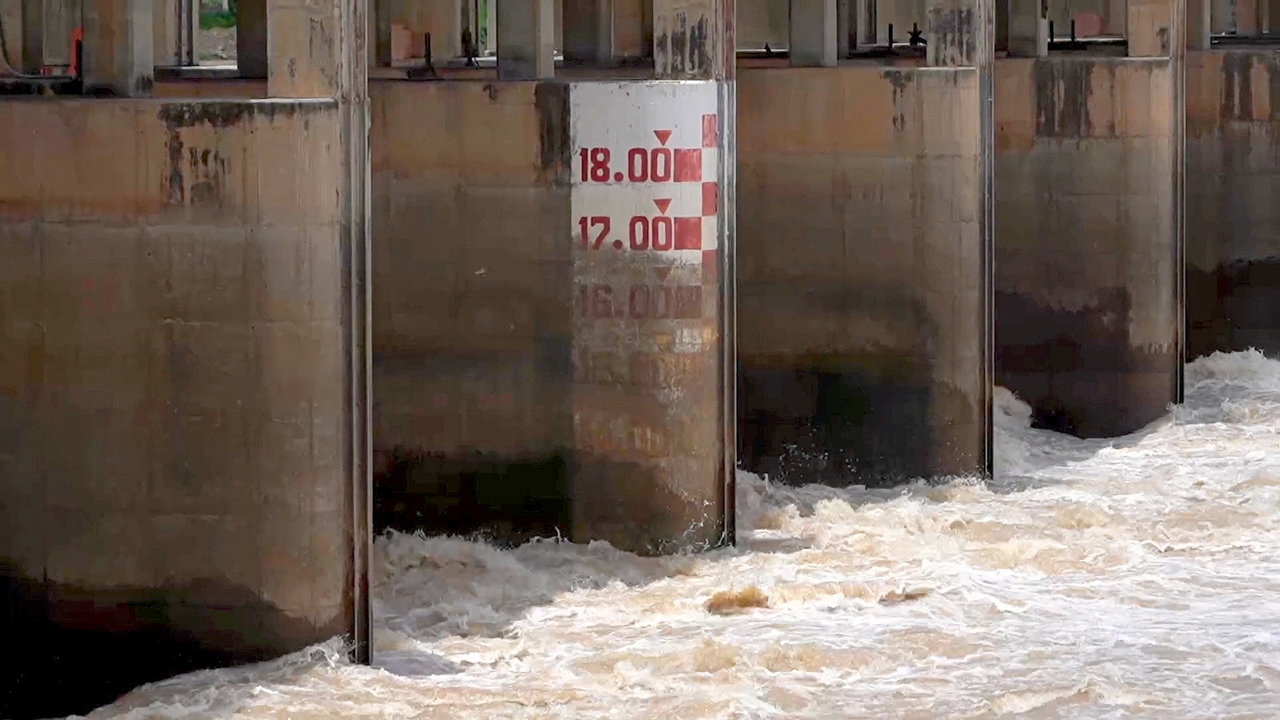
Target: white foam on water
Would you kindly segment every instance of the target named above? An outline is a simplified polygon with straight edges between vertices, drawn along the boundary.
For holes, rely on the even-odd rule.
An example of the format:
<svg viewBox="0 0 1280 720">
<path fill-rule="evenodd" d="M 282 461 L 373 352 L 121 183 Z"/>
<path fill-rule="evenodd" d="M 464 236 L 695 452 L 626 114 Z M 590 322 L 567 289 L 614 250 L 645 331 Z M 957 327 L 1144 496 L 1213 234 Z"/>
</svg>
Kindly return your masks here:
<svg viewBox="0 0 1280 720">
<path fill-rule="evenodd" d="M 643 559 L 600 543 L 584 545 L 539 541 L 506 551 L 458 539 L 391 535 L 375 543 L 375 668 L 350 665 L 336 640 L 264 665 L 191 674 L 140 688 L 92 718 L 236 717 L 251 718 L 902 718 L 1033 717 L 1262 718 L 1280 713 L 1280 362 L 1250 352 L 1212 355 L 1187 367 L 1188 399 L 1166 419 L 1126 438 L 1085 441 L 1029 428 L 1030 409 L 1003 388 L 996 395 L 996 478 L 988 484 L 968 479 L 883 490 L 781 487 L 744 472 L 739 479 L 740 545 L 698 556 Z M 768 605 L 721 616 L 704 607 L 713 593 L 755 586 L 768 597 Z"/>
</svg>

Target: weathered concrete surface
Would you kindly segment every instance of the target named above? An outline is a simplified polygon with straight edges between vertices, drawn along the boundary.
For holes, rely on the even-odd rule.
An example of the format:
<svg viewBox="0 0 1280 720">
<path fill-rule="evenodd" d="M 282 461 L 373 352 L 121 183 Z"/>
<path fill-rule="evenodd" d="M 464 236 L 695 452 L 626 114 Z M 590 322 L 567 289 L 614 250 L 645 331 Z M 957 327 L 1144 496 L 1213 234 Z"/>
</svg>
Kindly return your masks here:
<svg viewBox="0 0 1280 720">
<path fill-rule="evenodd" d="M 505 540 L 569 530 L 573 523 L 573 464 L 580 456 L 573 430 L 573 402 L 590 395 L 574 387 L 572 356 L 575 295 L 569 274 L 574 227 L 559 143 L 567 127 L 554 98 L 566 84 L 374 82 L 373 95 L 375 431 L 377 465 L 375 526 L 465 533 L 482 530 Z M 687 528 L 663 528 L 660 520 L 687 518 L 684 500 L 674 496 L 654 499 L 628 493 L 650 505 L 638 509 L 616 499 L 594 504 L 610 513 L 643 519 L 654 537 L 677 537 Z M 264 92 L 261 82 L 158 83 L 159 96 Z M 595 457 L 597 469 L 586 475 L 580 499 L 631 484 L 603 482 L 609 471 L 643 477 L 615 456 Z M 583 385 L 601 385 L 612 367 L 598 364 L 584 369 Z M 639 382 L 663 367 L 648 365 L 622 369 Z M 718 501 L 697 513 L 716 517 L 724 512 Z M 712 523 L 704 529 L 710 539 L 718 532 Z M 721 473 L 707 483 L 723 484 Z"/>
<path fill-rule="evenodd" d="M 1037 424 L 1089 437 L 1128 433 L 1159 417 L 1175 398 L 1180 364 L 1175 169 L 1172 64 L 1166 59 L 1051 58 L 1035 60 L 1000 60 L 996 71 L 996 380 L 1032 405 Z"/>
<path fill-rule="evenodd" d="M 349 255 L 341 210 L 341 109 L 332 101 L 178 103 L 98 100 L 0 102 L 0 138 L 5 138 L 0 174 L 0 512 L 0 624 L 22 657 L 0 676 L 0 715 L 7 717 L 85 712 L 139 683 L 201 667 L 262 659 L 353 630 L 356 612 L 353 517 L 365 485 L 350 464 L 352 436 Z"/>
<path fill-rule="evenodd" d="M 790 0 L 737 0 L 737 17 L 736 17 L 739 47 L 751 50 L 761 49 L 768 45 L 775 50 L 787 47 L 789 31 L 789 8 Z"/>
<path fill-rule="evenodd" d="M 1190 53 L 1187 60 L 1187 275 L 1187 359 L 1219 351 L 1233 351 L 1254 347 L 1273 355 L 1280 354 L 1280 57 L 1271 51 L 1234 50 Z"/>
<path fill-rule="evenodd" d="M 792 482 L 894 482 L 908 477 L 987 472 L 988 417 L 985 342 L 987 335 L 983 250 L 979 71 L 973 69 L 852 67 L 837 69 L 742 70 L 739 77 L 738 328 L 740 455 L 744 468 Z"/>
<path fill-rule="evenodd" d="M 156 66 L 181 64 L 182 60 L 178 51 L 180 24 L 177 2 L 163 2 L 153 6 L 152 46 L 153 50 L 153 62 Z"/>
<path fill-rule="evenodd" d="M 799 1 L 791 3 L 789 18 L 789 57 L 792 67 L 835 67 L 840 55 L 839 48 L 837 0 Z"/>
<path fill-rule="evenodd" d="M 599 362 L 575 349 L 586 308 L 575 285 L 576 220 L 571 216 L 571 178 L 579 164 L 570 147 L 569 83 L 378 83 L 372 86 L 375 451 L 375 526 L 457 533 L 483 532 L 504 540 L 560 533 L 646 551 L 723 542 L 727 462 L 724 381 L 726 361 L 707 354 L 710 365 L 702 375 L 682 377 L 683 366 L 664 364 L 665 355 L 630 358 L 639 364 L 613 365 L 602 344 Z M 715 436 L 717 456 L 709 463 L 677 442 L 642 457 L 610 445 L 612 428 L 597 424 L 602 407 L 616 424 L 657 408 L 651 386 L 660 377 L 690 424 L 689 437 Z M 713 302 L 721 280 L 713 276 L 702 294 Z"/>
<path fill-rule="evenodd" d="M 264 79 L 216 79 L 157 81 L 153 87 L 152 94 L 154 98 L 176 99 L 200 99 L 204 100 L 219 99 L 238 99 L 245 100 L 267 98 L 267 83 Z"/>
<path fill-rule="evenodd" d="M 653 42 L 654 74 L 656 78 L 679 80 L 702 79 L 725 79 L 734 77 L 736 63 L 735 0 L 653 0 Z"/>
<path fill-rule="evenodd" d="M 1268 0 L 1212 0 L 1212 20 L 1211 25 L 1213 34 L 1235 34 L 1243 36 L 1252 36 L 1265 29 L 1260 22 L 1264 10 L 1268 9 Z"/>
<path fill-rule="evenodd" d="M 107 0 L 98 5 L 91 5 L 70 0 L 23 0 L 26 38 L 24 44 L 29 60 L 28 69 L 32 72 L 39 72 L 42 65 L 67 67 L 73 63 L 71 39 L 76 27 L 86 27 L 86 40 L 93 35 L 88 26 L 91 21 L 90 16 L 98 13 L 111 14 L 124 10 L 123 0 Z"/>
<path fill-rule="evenodd" d="M 572 372 L 570 356 L 573 299 L 569 276 L 571 226 L 568 183 L 560 179 L 562 107 L 553 101 L 556 86 L 518 83 L 489 86 L 472 83 L 418 84 L 378 82 L 372 88 L 375 526 L 461 533 L 490 528 L 500 535 L 552 534 L 569 526 L 567 473 L 572 443 Z M 409 127 L 431 128 L 431 132 L 404 132 Z"/>
<path fill-rule="evenodd" d="M 106 90 L 117 96 L 147 96 L 153 81 L 155 32 L 151 0 L 100 0 L 83 5 L 83 74 L 86 87 L 96 90 Z M 50 41 L 65 49 L 66 65 L 72 65 L 71 32 L 54 33 L 49 23 L 45 22 L 46 59 L 50 54 L 47 48 Z M 70 3 L 51 3 L 50 6 L 70 6 Z M 71 30 L 77 27 L 71 19 Z"/>
<path fill-rule="evenodd" d="M 30 5 L 30 0 L 22 0 L 18 2 L 11 2 L 0 4 L 0 22 L 4 45 L 8 52 L 8 59 L 15 71 L 21 72 L 25 71 L 25 58 L 24 41 L 26 33 L 24 29 L 26 25 L 32 24 L 29 19 L 25 17 L 25 6 Z M 4 73 L 4 69 L 0 68 L 0 73 Z"/>
<path fill-rule="evenodd" d="M 1181 56 L 1185 50 L 1185 0 L 1126 0 L 1126 22 L 1127 56 L 1132 57 L 1157 57 L 1164 58 Z"/>
</svg>

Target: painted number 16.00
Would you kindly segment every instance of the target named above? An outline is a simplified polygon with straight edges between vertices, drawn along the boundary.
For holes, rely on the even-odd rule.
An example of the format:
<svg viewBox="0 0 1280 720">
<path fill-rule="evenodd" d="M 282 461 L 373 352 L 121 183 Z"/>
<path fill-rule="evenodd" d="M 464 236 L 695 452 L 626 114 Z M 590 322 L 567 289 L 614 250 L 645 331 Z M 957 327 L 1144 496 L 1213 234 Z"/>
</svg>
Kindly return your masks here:
<svg viewBox="0 0 1280 720">
<path fill-rule="evenodd" d="M 613 239 L 611 243 L 615 250 L 629 249 L 636 252 L 648 250 L 663 251 L 673 250 L 675 243 L 674 225 L 672 218 L 667 216 L 645 216 L 637 215 L 631 217 L 628 223 L 627 243 L 620 239 Z M 578 219 L 580 245 L 585 249 L 598 250 L 609 238 L 612 228 L 611 218 L 607 216 L 583 216 Z"/>
</svg>

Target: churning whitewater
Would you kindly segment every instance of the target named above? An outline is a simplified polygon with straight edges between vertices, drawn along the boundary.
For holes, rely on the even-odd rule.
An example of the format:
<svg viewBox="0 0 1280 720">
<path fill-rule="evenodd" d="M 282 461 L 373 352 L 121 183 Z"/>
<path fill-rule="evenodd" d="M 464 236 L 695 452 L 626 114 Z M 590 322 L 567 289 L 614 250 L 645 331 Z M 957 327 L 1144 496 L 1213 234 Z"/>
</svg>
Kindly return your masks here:
<svg viewBox="0 0 1280 720">
<path fill-rule="evenodd" d="M 897 718 L 1039 717 L 1262 718 L 1280 714 L 1280 365 L 1251 352 L 1215 355 L 1187 366 L 1187 403 L 1142 432 L 1119 439 L 1084 441 L 1030 428 L 1028 407 L 1005 391 L 996 393 L 996 478 L 988 483 L 967 480 L 883 490 L 781 487 L 747 474 L 739 477 L 739 547 L 695 556 L 643 559 L 598 543 L 585 546 L 543 541 L 506 551 L 459 539 L 392 535 L 375 543 L 375 668 L 350 665 L 336 640 L 268 664 L 196 673 L 140 688 L 90 718 L 216 717 L 573 718 Z"/>
</svg>

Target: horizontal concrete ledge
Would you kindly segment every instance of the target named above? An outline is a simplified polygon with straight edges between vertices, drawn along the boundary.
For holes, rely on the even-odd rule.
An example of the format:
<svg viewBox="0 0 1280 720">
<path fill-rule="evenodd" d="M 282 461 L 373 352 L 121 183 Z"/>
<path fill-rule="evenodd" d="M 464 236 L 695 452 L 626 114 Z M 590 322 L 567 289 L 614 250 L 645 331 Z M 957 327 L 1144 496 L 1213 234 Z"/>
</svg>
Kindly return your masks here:
<svg viewBox="0 0 1280 720">
<path fill-rule="evenodd" d="M 257 78 L 242 77 L 240 70 L 235 64 L 208 66 L 159 66 L 155 68 L 153 77 L 156 82 L 190 80 L 228 80 L 265 81 L 265 79 Z"/>
<path fill-rule="evenodd" d="M 1168 66 L 1172 59 L 1166 57 L 1143 57 L 1076 55 L 1066 55 L 1037 58 L 1008 57 L 1002 58 L 997 58 L 996 62 L 1001 65 L 1027 64 L 1025 65 L 1043 64 L 1068 65 L 1077 66 L 1083 64 L 1089 64 L 1101 66 L 1149 66 L 1154 69 Z"/>
<path fill-rule="evenodd" d="M 1214 35 L 1210 38 L 1212 49 L 1217 50 L 1232 50 L 1236 49 L 1255 50 L 1270 48 L 1280 48 L 1280 33 L 1262 33 L 1254 35 L 1228 35 L 1224 34 Z"/>
<path fill-rule="evenodd" d="M 338 107 L 335 99 L 319 98 L 207 98 L 195 96 L 187 98 L 174 96 L 155 98 L 101 98 L 62 97 L 48 98 L 23 96 L 10 99 L 6 98 L 2 105 L 13 106 L 40 106 L 57 105 L 67 109 L 92 107 L 99 108 L 108 105 L 119 106 L 128 109 L 137 109 L 150 105 L 159 108 L 172 108 L 186 105 L 199 106 L 203 110 L 212 110 L 220 107 L 231 108 L 242 108 L 253 114 L 283 110 L 316 111 Z"/>
<path fill-rule="evenodd" d="M 923 76 L 959 76 L 977 73 L 979 68 L 965 66 L 957 67 L 947 67 L 912 65 L 858 64 L 831 68 L 827 67 L 766 67 L 742 68 L 748 73 L 754 75 L 777 75 L 786 74 L 795 76 L 804 75 L 814 76 L 839 74 L 844 75 L 859 73 L 906 76 L 910 77 Z"/>
</svg>

